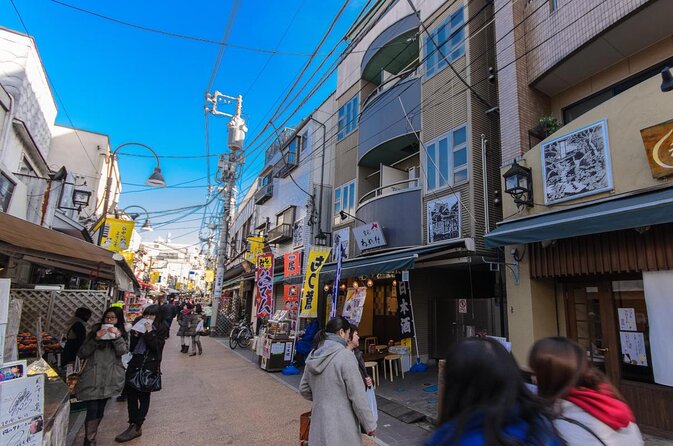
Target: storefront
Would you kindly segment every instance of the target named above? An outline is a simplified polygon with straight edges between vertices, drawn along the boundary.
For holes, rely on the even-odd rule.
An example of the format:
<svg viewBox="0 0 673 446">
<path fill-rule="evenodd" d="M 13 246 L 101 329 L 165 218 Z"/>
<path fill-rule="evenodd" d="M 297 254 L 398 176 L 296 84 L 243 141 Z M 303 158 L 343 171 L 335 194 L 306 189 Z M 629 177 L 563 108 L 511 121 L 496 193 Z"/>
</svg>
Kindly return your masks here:
<svg viewBox="0 0 673 446">
<path fill-rule="evenodd" d="M 507 261 L 517 273 L 508 273 L 507 284 L 509 328 L 515 355 L 524 363 L 529 348 L 536 339 L 558 335 L 571 337 L 584 347 L 590 360 L 617 385 L 634 411 L 641 429 L 673 438 L 673 421 L 669 415 L 673 410 L 673 350 L 670 345 L 673 304 L 669 291 L 673 288 L 673 189 L 669 179 L 673 176 L 673 96 L 660 92 L 661 79 L 657 75 L 595 108 L 563 128 L 526 154 L 520 164 L 530 169 L 535 201 L 532 206 L 516 210 L 511 203 L 506 203 L 505 215 L 518 214 L 518 218 L 507 219 L 486 237 L 488 245 L 504 247 Z"/>
</svg>

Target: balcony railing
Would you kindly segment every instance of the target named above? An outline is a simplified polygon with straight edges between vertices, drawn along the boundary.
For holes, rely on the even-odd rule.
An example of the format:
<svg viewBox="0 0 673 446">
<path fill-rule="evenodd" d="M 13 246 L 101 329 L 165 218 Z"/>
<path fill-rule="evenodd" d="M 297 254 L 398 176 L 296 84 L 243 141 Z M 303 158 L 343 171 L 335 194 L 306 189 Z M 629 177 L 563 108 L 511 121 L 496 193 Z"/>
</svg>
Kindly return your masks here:
<svg viewBox="0 0 673 446">
<path fill-rule="evenodd" d="M 267 240 L 270 243 L 277 243 L 288 240 L 291 240 L 293 236 L 292 229 L 292 225 L 284 223 L 276 226 L 268 231 Z"/>
<path fill-rule="evenodd" d="M 270 182 L 256 191 L 254 196 L 255 204 L 262 204 L 273 196 L 273 184 L 274 183 Z"/>
<path fill-rule="evenodd" d="M 298 165 L 296 153 L 290 153 L 285 154 L 283 158 L 278 162 L 274 168 L 275 174 L 276 177 L 283 178 L 287 177 L 291 171 L 297 167 Z"/>
<path fill-rule="evenodd" d="M 414 179 L 404 180 L 397 182 L 393 183 L 373 190 L 366 194 L 359 200 L 358 204 L 360 205 L 369 200 L 373 198 L 380 197 L 385 195 L 389 195 L 395 192 L 406 189 L 412 188 L 416 188 L 420 187 L 419 179 L 418 178 Z"/>
</svg>

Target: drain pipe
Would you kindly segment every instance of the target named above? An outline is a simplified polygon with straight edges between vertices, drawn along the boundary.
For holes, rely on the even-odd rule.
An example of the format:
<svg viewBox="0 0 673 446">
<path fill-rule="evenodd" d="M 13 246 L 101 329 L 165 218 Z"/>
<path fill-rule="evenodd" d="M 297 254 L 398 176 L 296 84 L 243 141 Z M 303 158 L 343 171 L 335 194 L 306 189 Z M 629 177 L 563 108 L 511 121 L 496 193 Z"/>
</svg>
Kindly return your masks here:
<svg viewBox="0 0 673 446">
<path fill-rule="evenodd" d="M 325 157 L 326 133 L 326 125 L 316 119 L 312 115 L 308 118 L 321 126 L 323 131 L 322 146 L 321 164 L 320 185 L 320 191 L 318 211 L 318 233 L 322 233 L 322 213 L 324 181 Z"/>
<path fill-rule="evenodd" d="M 483 191 L 484 207 L 485 229 L 485 233 L 491 232 L 490 231 L 489 200 L 488 199 L 488 180 L 487 176 L 488 172 L 487 165 L 487 147 L 488 141 L 483 133 L 481 135 L 482 176 L 483 182 Z"/>
</svg>

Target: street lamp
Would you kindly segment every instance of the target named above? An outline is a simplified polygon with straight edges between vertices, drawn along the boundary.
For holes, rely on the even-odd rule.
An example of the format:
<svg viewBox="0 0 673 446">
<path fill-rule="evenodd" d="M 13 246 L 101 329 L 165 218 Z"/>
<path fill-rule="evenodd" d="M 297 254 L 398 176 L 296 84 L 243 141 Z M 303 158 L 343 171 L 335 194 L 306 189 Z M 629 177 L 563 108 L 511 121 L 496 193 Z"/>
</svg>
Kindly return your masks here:
<svg viewBox="0 0 673 446">
<path fill-rule="evenodd" d="M 357 217 L 342 210 L 340 212 L 339 210 L 339 215 L 342 221 L 346 220 L 349 217 L 351 217 L 358 221 L 362 222 L 364 224 L 368 224 L 365 221 Z"/>
<path fill-rule="evenodd" d="M 327 246 L 327 243 L 328 235 L 321 230 L 315 237 L 315 245 L 318 246 Z"/>
<path fill-rule="evenodd" d="M 505 181 L 505 192 L 511 195 L 518 206 L 523 205 L 530 207 L 534 204 L 533 200 L 532 177 L 531 169 L 519 165 L 515 160 L 513 164 L 508 171 L 503 174 L 503 177 Z"/>
<path fill-rule="evenodd" d="M 110 163 L 108 167 L 108 173 L 105 194 L 103 212 L 103 218 L 106 218 L 109 208 L 110 191 L 112 184 L 112 171 L 116 154 L 122 148 L 131 145 L 135 145 L 143 147 L 151 152 L 156 158 L 157 164 L 153 172 L 147 180 L 146 185 L 153 187 L 164 187 L 166 183 L 161 171 L 159 157 L 153 149 L 144 144 L 136 142 L 130 142 L 119 145 L 112 151 Z"/>
<path fill-rule="evenodd" d="M 146 218 L 144 223 L 141 228 L 142 231 L 147 232 L 152 232 L 153 228 L 151 224 L 149 216 L 149 213 L 144 207 L 137 205 L 126 206 L 122 211 L 123 212 L 130 208 L 138 208 L 143 210 L 146 214 Z M 128 214 L 131 219 L 135 221 L 139 216 L 139 214 L 135 213 Z"/>
<path fill-rule="evenodd" d="M 77 186 L 73 191 L 71 200 L 75 207 L 58 206 L 62 209 L 75 210 L 79 213 L 85 207 L 89 205 L 89 201 L 92 194 L 91 191 L 84 189 L 77 189 Z"/>
</svg>

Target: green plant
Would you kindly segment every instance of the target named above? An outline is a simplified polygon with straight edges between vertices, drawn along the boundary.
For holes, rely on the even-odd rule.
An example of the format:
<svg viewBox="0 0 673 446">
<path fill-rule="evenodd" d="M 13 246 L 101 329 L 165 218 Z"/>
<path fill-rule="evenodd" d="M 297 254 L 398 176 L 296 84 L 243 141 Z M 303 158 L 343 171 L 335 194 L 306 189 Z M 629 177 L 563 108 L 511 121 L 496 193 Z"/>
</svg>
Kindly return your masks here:
<svg viewBox="0 0 673 446">
<path fill-rule="evenodd" d="M 562 125 L 556 117 L 552 116 L 545 116 L 540 118 L 539 122 L 538 127 L 545 136 L 545 137 L 552 134 L 562 127 Z"/>
</svg>

